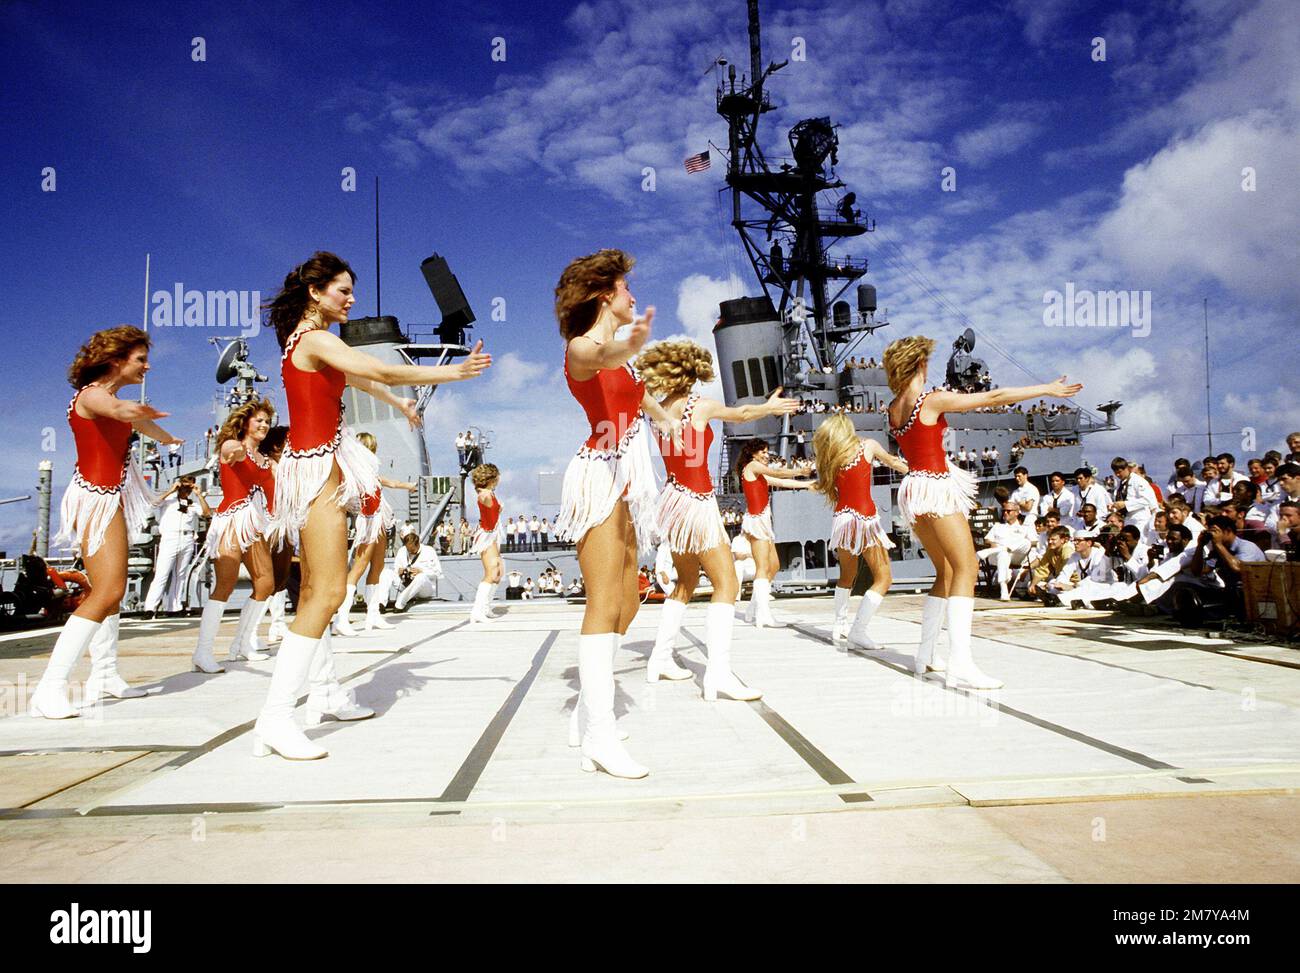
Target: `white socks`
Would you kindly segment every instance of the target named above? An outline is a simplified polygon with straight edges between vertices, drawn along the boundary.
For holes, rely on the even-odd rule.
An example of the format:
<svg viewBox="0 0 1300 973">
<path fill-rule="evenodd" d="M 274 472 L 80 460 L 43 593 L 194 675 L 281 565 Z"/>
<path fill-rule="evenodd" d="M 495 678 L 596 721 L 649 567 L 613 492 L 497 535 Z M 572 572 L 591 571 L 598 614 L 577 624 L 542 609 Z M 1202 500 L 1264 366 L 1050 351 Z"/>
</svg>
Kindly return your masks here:
<svg viewBox="0 0 1300 973">
<path fill-rule="evenodd" d="M 68 683 L 71 670 L 101 627 L 101 623 L 72 614 L 67 620 L 52 651 L 50 659 L 39 683 L 29 702 L 29 712 L 31 716 L 52 719 L 64 719 L 79 716 L 77 710 L 72 707 L 68 700 Z"/>
</svg>

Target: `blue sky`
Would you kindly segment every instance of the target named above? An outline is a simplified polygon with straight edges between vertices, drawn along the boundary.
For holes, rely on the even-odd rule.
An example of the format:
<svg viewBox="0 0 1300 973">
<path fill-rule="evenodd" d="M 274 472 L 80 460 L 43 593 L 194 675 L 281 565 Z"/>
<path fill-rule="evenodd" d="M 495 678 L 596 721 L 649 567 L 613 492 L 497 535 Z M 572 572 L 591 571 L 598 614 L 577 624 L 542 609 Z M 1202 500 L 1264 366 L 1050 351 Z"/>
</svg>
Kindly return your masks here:
<svg viewBox="0 0 1300 973">
<path fill-rule="evenodd" d="M 417 264 L 434 250 L 449 258 L 481 320 L 477 332 L 497 356 L 492 382 L 440 389 L 427 425 L 433 455 L 450 458 L 449 435 L 472 421 L 495 430 L 508 505 L 531 505 L 537 469 L 559 469 L 581 436 L 580 414 L 563 389 L 550 294 L 566 260 L 601 246 L 621 246 L 638 256 L 633 293 L 658 309 L 656 334 L 706 337 L 719 300 L 754 290 L 747 266 L 720 215 L 721 157 L 705 175 L 686 176 L 682 158 L 726 139 L 713 105 L 715 56 L 748 65 L 743 0 L 488 3 L 361 6 L 329 3 L 71 5 L 15 3 L 0 8 L 0 44 L 8 106 L 0 171 L 8 204 L 3 225 L 11 354 L 0 360 L 5 396 L 0 496 L 32 492 L 45 427 L 56 428 L 55 490 L 71 476 L 65 368 L 92 330 L 141 318 L 144 253 L 153 253 L 153 289 L 272 290 L 288 269 L 318 247 L 344 254 L 358 270 L 358 311 L 374 310 L 372 177 L 383 179 L 383 309 L 409 323 L 438 319 Z M 846 252 L 866 256 L 892 323 L 864 353 L 899 333 L 928 332 L 944 347 L 967 322 L 925 292 L 910 266 L 1039 378 L 1066 372 L 1086 382 L 1082 405 L 1121 398 L 1123 431 L 1088 441 L 1094 463 L 1124 451 L 1163 473 L 1173 455 L 1200 452 L 1202 444 L 1170 447 L 1170 432 L 1204 432 L 1202 297 L 1211 299 L 1215 445 L 1244 456 L 1271 448 L 1300 423 L 1293 393 L 1300 229 L 1300 16 L 1294 3 L 1165 2 L 1120 4 L 1026 0 L 997 3 L 763 2 L 765 60 L 787 59 L 800 37 L 807 55 L 775 75 L 762 135 L 769 154 L 783 154 L 790 124 L 820 114 L 840 123 L 840 173 L 880 230 Z M 149 393 L 179 435 L 198 436 L 210 420 L 213 328 L 158 330 Z M 1078 288 L 1151 290 L 1152 333 L 1141 339 L 1123 329 L 1048 329 L 1042 321 L 1043 294 L 1073 280 Z M 0 507 L 0 549 L 27 548 L 35 502 Z M 270 334 L 253 340 L 254 363 L 274 375 L 277 350 Z M 1030 381 L 995 354 L 988 357 L 1002 385 Z M 356 168 L 358 192 L 340 190 L 344 166 Z M 957 191 L 940 191 L 941 169 L 956 169 Z M 641 191 L 645 165 L 656 167 L 656 192 Z M 506 321 L 489 321 L 492 299 L 505 299 Z M 57 191 L 41 192 L 43 168 L 55 168 Z M 1106 39 L 1106 61 L 1091 59 L 1093 37 Z M 192 38 L 204 38 L 206 61 L 192 61 Z M 1242 168 L 1255 170 L 1256 190 L 1242 191 Z M 504 38 L 506 60 L 492 60 L 493 38 Z"/>
</svg>

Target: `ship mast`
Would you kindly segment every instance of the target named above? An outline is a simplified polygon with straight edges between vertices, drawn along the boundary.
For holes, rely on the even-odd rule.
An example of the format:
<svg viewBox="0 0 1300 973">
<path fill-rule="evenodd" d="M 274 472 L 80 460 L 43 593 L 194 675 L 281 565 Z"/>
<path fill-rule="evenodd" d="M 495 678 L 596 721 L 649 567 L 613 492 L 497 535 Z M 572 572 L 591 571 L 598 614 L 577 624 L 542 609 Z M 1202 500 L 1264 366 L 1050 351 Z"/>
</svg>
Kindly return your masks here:
<svg viewBox="0 0 1300 973">
<path fill-rule="evenodd" d="M 731 64 L 717 94 L 717 112 L 727 120 L 730 157 L 726 179 L 732 195 L 732 221 L 764 292 L 784 321 L 784 359 L 797 372 L 840 365 L 840 348 L 857 335 L 884 325 L 874 320 L 874 294 L 859 288 L 859 315 L 856 324 L 846 302 L 838 309 L 834 305 L 847 286 L 867 273 L 866 259 L 830 258 L 828 250 L 840 240 L 869 232 L 875 227 L 854 206 L 856 195 L 847 192 L 835 206 L 834 217 L 823 219 L 819 212 L 819 194 L 846 186 L 834 174 L 839 140 L 829 118 L 804 119 L 788 133 L 794 160 L 771 169 L 758 141 L 758 119 L 773 108 L 764 86 L 766 79 L 789 62 L 773 62 L 763 69 L 758 1 L 747 0 L 750 64 L 748 80 Z M 801 384 L 794 375 L 785 375 L 784 384 L 794 389 Z M 828 297 L 828 285 L 843 282 L 833 297 Z M 753 213 L 746 215 L 746 199 Z"/>
</svg>

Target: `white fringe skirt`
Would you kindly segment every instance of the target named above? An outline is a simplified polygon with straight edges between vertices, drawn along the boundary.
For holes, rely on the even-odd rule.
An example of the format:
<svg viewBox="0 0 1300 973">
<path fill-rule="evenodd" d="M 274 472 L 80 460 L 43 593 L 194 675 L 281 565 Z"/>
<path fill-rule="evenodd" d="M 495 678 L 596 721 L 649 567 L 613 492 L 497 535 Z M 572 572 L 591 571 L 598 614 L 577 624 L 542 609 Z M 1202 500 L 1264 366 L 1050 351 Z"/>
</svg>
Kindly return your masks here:
<svg viewBox="0 0 1300 973">
<path fill-rule="evenodd" d="M 89 557 L 97 553 L 104 541 L 108 527 L 119 508 L 124 512 L 129 544 L 131 535 L 142 532 L 153 507 L 155 499 L 133 457 L 124 464 L 122 480 L 115 488 L 105 488 L 89 483 L 76 471 L 62 498 L 60 511 L 61 519 L 60 530 L 54 539 L 55 546 L 72 548 L 77 556 Z M 81 546 L 84 537 L 87 546 Z"/>
<path fill-rule="evenodd" d="M 847 508 L 836 511 L 833 516 L 830 544 L 831 548 L 837 551 L 843 549 L 854 555 L 860 555 L 868 547 L 877 546 L 887 550 L 891 549 L 895 546 L 888 538 L 877 515 L 867 516 L 854 509 Z"/>
<path fill-rule="evenodd" d="M 966 515 L 976 506 L 977 484 L 973 475 L 948 461 L 946 473 L 937 474 L 926 471 L 911 471 L 902 479 L 898 494 L 898 507 L 906 523 L 912 525 L 917 517 L 926 515 L 943 516 L 954 513 Z"/>
<path fill-rule="evenodd" d="M 267 509 L 265 494 L 260 487 L 254 485 L 248 497 L 233 505 L 225 511 L 214 514 L 206 536 L 205 548 L 208 558 L 215 559 L 222 554 L 233 553 L 236 549 L 241 553 L 245 551 L 257 540 L 264 538 L 270 526 L 271 519 Z"/>
<path fill-rule="evenodd" d="M 504 544 L 505 534 L 504 525 L 499 521 L 496 527 L 492 530 L 485 530 L 481 527 L 476 528 L 471 540 L 471 545 L 469 549 L 469 554 L 480 555 L 492 545 L 496 544 L 499 548 Z"/>
<path fill-rule="evenodd" d="M 339 464 L 342 479 L 332 498 L 338 506 L 354 514 L 359 512 L 362 499 L 379 489 L 377 457 L 358 440 L 350 428 L 341 423 L 333 440 L 314 449 L 298 452 L 287 445 L 276 468 L 275 479 L 275 511 L 271 518 L 270 540 L 274 543 L 286 542 L 297 548 L 301 529 L 305 523 L 311 504 L 320 494 L 331 474 L 334 462 Z"/>
<path fill-rule="evenodd" d="M 743 515 L 741 527 L 742 532 L 754 538 L 771 542 L 775 541 L 770 503 L 761 514 L 755 515 L 747 512 Z"/>
<path fill-rule="evenodd" d="M 614 450 L 596 449 L 583 446 L 568 465 L 563 484 L 560 510 L 553 531 L 560 540 L 577 544 L 589 530 L 607 520 L 618 501 L 626 496 L 641 552 L 650 552 L 656 547 L 655 512 L 659 491 L 651 459 L 648 428 L 644 419 L 637 419 Z"/>
<path fill-rule="evenodd" d="M 356 519 L 354 533 L 354 545 L 368 544 L 377 542 L 386 535 L 388 531 L 394 527 L 396 522 L 395 514 L 387 500 L 381 493 L 379 509 L 374 515 L 358 514 Z"/>
<path fill-rule="evenodd" d="M 729 542 L 722 520 L 715 493 L 699 494 L 670 478 L 659 497 L 656 510 L 656 524 L 659 537 L 668 544 L 674 554 L 699 554 Z"/>
</svg>

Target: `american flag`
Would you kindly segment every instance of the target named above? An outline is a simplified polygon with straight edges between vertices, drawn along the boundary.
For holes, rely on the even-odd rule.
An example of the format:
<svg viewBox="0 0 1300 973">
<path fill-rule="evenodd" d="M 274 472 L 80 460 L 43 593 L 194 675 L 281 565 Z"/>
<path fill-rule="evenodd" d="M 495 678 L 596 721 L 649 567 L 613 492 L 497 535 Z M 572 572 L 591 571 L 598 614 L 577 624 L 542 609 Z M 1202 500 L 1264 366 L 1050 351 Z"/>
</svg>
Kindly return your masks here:
<svg viewBox="0 0 1300 973">
<path fill-rule="evenodd" d="M 709 152 L 707 150 L 696 155 L 693 155 L 684 160 L 684 163 L 687 173 L 695 173 L 707 170 L 710 166 Z"/>
</svg>

